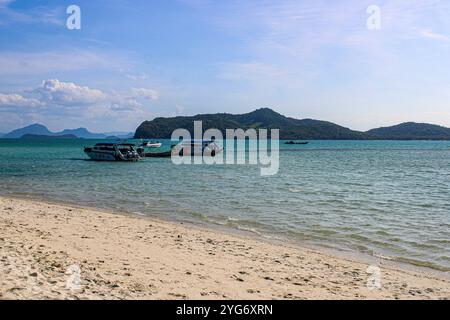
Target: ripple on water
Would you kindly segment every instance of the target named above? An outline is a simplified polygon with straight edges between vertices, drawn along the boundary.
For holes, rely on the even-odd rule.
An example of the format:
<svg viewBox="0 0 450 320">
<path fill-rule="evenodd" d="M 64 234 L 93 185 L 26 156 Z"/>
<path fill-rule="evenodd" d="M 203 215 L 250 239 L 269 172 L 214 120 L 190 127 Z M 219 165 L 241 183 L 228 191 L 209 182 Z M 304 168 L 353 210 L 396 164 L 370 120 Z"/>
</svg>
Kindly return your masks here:
<svg viewBox="0 0 450 320">
<path fill-rule="evenodd" d="M 450 269 L 450 211 L 449 156 L 447 144 L 436 142 L 316 141 L 307 146 L 308 152 L 280 152 L 280 170 L 278 175 L 271 177 L 260 177 L 258 169 L 252 166 L 173 166 L 169 159 L 151 159 L 135 164 L 102 163 L 78 160 L 84 158 L 82 150 L 87 141 L 54 141 L 37 145 L 18 141 L 0 140 L 0 194 L 15 194 L 68 202 L 142 214 L 153 214 L 218 224 L 237 229 L 244 229 L 264 235 L 310 242 L 328 247 L 372 253 L 398 261 L 440 269 Z"/>
</svg>

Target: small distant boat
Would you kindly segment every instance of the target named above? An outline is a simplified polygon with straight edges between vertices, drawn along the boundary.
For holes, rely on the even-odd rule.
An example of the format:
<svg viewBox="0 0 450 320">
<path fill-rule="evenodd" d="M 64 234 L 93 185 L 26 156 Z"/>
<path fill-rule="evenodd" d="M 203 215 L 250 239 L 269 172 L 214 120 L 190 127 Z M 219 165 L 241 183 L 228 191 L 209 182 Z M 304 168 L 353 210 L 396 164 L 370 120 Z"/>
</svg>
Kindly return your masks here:
<svg viewBox="0 0 450 320">
<path fill-rule="evenodd" d="M 160 148 L 162 145 L 162 143 L 155 141 L 144 141 L 142 144 L 143 147 L 154 148 Z"/>
<path fill-rule="evenodd" d="M 98 143 L 91 147 L 85 147 L 84 151 L 92 160 L 101 161 L 137 161 L 143 158 L 144 154 L 143 148 L 136 148 L 135 144 L 127 143 Z"/>
<path fill-rule="evenodd" d="M 290 145 L 306 145 L 310 143 L 308 142 L 302 142 L 288 141 L 289 142 L 285 142 L 285 144 Z"/>
</svg>

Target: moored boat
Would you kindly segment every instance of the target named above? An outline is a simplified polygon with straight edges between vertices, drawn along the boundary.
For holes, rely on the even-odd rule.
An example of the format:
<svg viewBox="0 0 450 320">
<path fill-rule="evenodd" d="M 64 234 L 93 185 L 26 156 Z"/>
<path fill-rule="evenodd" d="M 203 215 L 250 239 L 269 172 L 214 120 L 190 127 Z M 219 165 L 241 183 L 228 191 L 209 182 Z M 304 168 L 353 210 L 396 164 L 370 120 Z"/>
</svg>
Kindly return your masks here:
<svg viewBox="0 0 450 320">
<path fill-rule="evenodd" d="M 143 157 L 144 153 L 142 148 L 136 148 L 134 144 L 128 143 L 98 143 L 92 147 L 85 147 L 84 151 L 92 160 L 101 161 L 138 161 Z"/>
<path fill-rule="evenodd" d="M 310 143 L 308 142 L 297 142 L 290 140 L 292 141 L 285 142 L 286 145 L 306 145 Z"/>
<path fill-rule="evenodd" d="M 162 143 L 155 141 L 143 141 L 142 145 L 143 147 L 154 148 L 160 148 L 162 145 Z"/>
<path fill-rule="evenodd" d="M 172 156 L 172 152 L 170 149 L 169 151 L 157 152 L 149 152 L 145 153 L 145 157 L 161 158 L 165 158 L 170 157 Z"/>
<path fill-rule="evenodd" d="M 188 141 L 183 141 L 178 144 L 171 145 L 170 150 L 168 150 L 157 152 L 146 152 L 144 157 L 156 157 L 160 158 L 167 157 L 171 157 L 172 155 L 185 156 L 206 156 L 215 157 L 219 153 L 223 151 L 223 148 L 218 145 L 213 141 L 197 140 L 186 140 Z"/>
<path fill-rule="evenodd" d="M 186 140 L 188 141 L 183 141 L 177 145 L 172 148 L 172 153 L 176 154 L 177 153 L 182 156 L 209 156 L 214 157 L 219 153 L 223 151 L 223 148 L 221 147 L 213 141 L 209 140 Z"/>
</svg>

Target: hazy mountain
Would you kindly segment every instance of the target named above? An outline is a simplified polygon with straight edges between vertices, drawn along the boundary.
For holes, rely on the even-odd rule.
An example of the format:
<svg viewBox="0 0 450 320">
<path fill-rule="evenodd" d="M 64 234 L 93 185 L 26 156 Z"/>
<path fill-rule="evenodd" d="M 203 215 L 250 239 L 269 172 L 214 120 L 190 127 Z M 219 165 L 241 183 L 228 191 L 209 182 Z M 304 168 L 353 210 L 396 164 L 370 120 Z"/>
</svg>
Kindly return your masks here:
<svg viewBox="0 0 450 320">
<path fill-rule="evenodd" d="M 203 129 L 216 128 L 220 130 L 224 133 L 226 129 L 233 129 L 240 128 L 244 129 L 253 128 L 257 129 L 262 128 L 273 129 L 277 128 L 280 129 L 280 139 L 342 139 L 346 140 L 353 139 L 368 139 L 367 134 L 360 132 L 351 130 L 347 128 L 328 122 L 309 119 L 300 120 L 292 118 L 286 117 L 268 108 L 262 108 L 246 114 L 237 115 L 229 114 L 208 114 L 185 117 L 157 118 L 152 121 L 145 121 L 138 127 L 135 134 L 134 138 L 170 138 L 173 131 L 178 128 L 184 128 L 193 133 L 193 121 L 198 120 L 203 120 Z"/>
<path fill-rule="evenodd" d="M 80 138 L 91 139 L 101 139 L 106 138 L 107 135 L 99 133 L 93 133 L 89 132 L 86 128 L 79 128 L 77 129 L 66 129 L 62 131 L 57 133 L 57 135 L 73 135 Z"/>
<path fill-rule="evenodd" d="M 408 122 L 393 126 L 374 129 L 366 132 L 374 138 L 382 139 L 397 140 L 450 140 L 450 128 L 448 128 L 436 125 L 421 123 Z"/>
<path fill-rule="evenodd" d="M 78 138 L 93 139 L 103 139 L 109 136 L 115 136 L 121 139 L 129 138 L 133 136 L 133 133 L 122 132 L 106 133 L 93 133 L 89 131 L 85 128 L 71 129 L 66 129 L 60 132 L 52 132 L 43 125 L 39 124 L 34 124 L 23 128 L 17 129 L 3 136 L 3 138 L 20 138 L 25 135 L 48 136 L 67 136 L 65 137 L 73 136 Z"/>
<path fill-rule="evenodd" d="M 72 134 L 56 135 L 50 135 L 52 136 L 46 135 L 27 134 L 26 134 L 19 138 L 22 139 L 35 139 L 33 140 L 40 139 L 77 139 L 78 137 Z"/>
<path fill-rule="evenodd" d="M 14 130 L 9 133 L 4 135 L 3 138 L 19 138 L 26 134 L 43 135 L 53 135 L 53 133 L 49 131 L 46 127 L 40 124 L 32 124 L 34 125 L 26 126 L 26 127 Z"/>
<path fill-rule="evenodd" d="M 121 139 L 129 139 L 133 138 L 134 134 L 133 132 L 104 132 L 106 133 L 102 133 L 108 137 L 113 137 Z"/>
</svg>

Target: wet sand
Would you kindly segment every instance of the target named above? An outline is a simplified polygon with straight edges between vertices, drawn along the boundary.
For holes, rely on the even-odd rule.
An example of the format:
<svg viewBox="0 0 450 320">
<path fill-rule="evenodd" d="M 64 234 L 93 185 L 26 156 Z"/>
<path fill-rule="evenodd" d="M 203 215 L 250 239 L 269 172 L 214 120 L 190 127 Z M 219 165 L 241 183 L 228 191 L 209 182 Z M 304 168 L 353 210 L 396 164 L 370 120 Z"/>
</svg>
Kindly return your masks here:
<svg viewBox="0 0 450 320">
<path fill-rule="evenodd" d="M 111 213 L 37 201 L 0 197 L 0 299 L 450 299 L 450 278 L 422 271 L 403 270 L 396 267 L 380 265 L 380 278 L 374 278 L 377 272 L 366 263 L 335 256 L 331 254 L 288 244 L 276 244 L 248 236 L 228 233 L 185 224 Z"/>
</svg>

